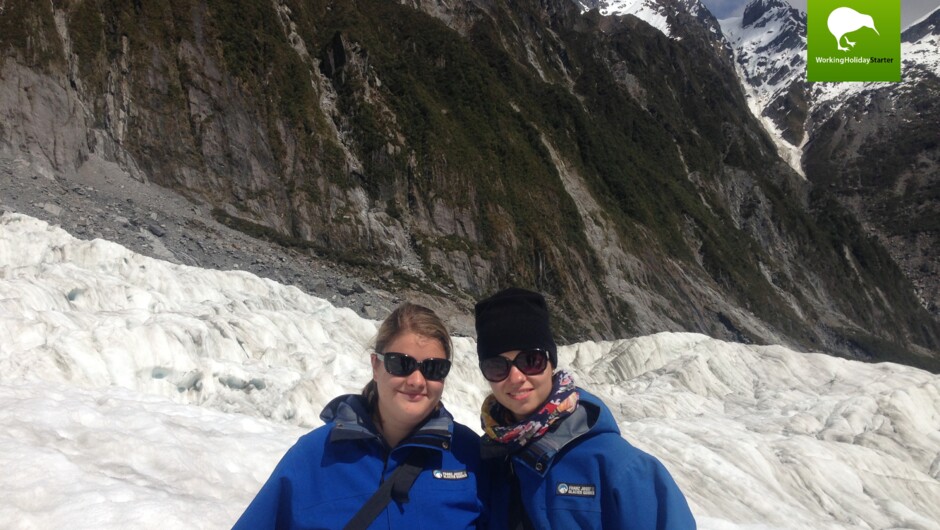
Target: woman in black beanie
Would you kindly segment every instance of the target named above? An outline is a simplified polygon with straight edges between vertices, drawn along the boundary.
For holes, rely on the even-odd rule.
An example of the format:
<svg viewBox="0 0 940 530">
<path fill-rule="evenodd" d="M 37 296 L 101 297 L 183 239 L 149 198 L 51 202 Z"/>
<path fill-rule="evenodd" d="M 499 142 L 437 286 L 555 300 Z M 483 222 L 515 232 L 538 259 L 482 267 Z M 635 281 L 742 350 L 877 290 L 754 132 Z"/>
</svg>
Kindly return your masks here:
<svg viewBox="0 0 940 530">
<path fill-rule="evenodd" d="M 610 411 L 599 399 L 575 385 L 570 373 L 557 368 L 557 348 L 552 335 L 546 303 L 542 294 L 511 287 L 475 304 L 478 355 L 482 372 L 493 392 L 483 403 L 481 417 L 484 430 L 482 454 L 492 468 L 491 528 L 600 528 L 634 530 L 695 529 L 695 523 L 685 498 L 664 466 L 654 457 L 633 447 L 623 438 Z"/>
</svg>

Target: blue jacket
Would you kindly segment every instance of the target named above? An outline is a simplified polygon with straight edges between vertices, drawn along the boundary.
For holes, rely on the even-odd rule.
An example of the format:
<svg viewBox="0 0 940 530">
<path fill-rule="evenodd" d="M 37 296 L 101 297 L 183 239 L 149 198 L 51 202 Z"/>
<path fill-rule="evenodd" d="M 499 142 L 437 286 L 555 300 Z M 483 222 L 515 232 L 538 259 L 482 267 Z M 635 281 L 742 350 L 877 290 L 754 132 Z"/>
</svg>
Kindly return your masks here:
<svg viewBox="0 0 940 530">
<path fill-rule="evenodd" d="M 477 526 L 483 507 L 477 492 L 480 464 L 478 435 L 465 426 L 454 423 L 452 416 L 442 407 L 408 438 L 390 450 L 375 428 L 360 396 L 346 395 L 335 398 L 320 415 L 326 424 L 305 435 L 287 452 L 234 527 L 241 530 L 343 528 L 386 479 L 406 458 L 414 447 L 428 447 L 433 451 L 409 492 L 410 502 L 399 504 L 393 499 L 371 525 L 370 529 L 468 528 Z"/>
<path fill-rule="evenodd" d="M 513 481 L 518 478 L 519 491 L 525 511 L 535 528 L 546 529 L 691 530 L 697 526 L 685 498 L 664 466 L 654 457 L 634 447 L 624 440 L 609 409 L 596 397 L 579 388 L 579 405 L 572 414 L 541 438 L 509 457 L 487 459 L 493 469 L 493 488 L 490 508 L 491 528 L 506 528 L 511 504 Z"/>
</svg>

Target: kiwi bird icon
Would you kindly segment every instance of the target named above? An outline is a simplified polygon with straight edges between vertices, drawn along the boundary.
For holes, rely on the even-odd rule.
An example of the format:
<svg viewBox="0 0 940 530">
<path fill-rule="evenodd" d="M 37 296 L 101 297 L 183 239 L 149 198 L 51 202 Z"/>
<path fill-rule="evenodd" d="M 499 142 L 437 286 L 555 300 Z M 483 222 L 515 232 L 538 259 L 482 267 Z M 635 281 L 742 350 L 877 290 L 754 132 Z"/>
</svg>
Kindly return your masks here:
<svg viewBox="0 0 940 530">
<path fill-rule="evenodd" d="M 866 27 L 874 30 L 876 34 L 880 35 L 875 27 L 874 22 L 871 16 L 859 13 L 853 9 L 846 7 L 839 7 L 832 11 L 829 16 L 827 22 L 828 29 L 836 39 L 838 49 L 842 51 L 849 51 L 849 48 L 843 47 L 841 41 L 844 36 L 861 28 Z M 851 47 L 855 45 L 855 42 L 850 41 L 845 36 L 845 42 Z"/>
</svg>

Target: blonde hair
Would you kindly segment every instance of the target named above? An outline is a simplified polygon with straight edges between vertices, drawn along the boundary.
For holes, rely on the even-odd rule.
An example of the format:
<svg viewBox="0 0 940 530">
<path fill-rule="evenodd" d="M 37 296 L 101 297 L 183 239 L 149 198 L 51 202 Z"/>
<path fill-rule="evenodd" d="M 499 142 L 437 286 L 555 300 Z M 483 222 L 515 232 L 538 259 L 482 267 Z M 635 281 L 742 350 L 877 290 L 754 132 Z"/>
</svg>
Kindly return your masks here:
<svg viewBox="0 0 940 530">
<path fill-rule="evenodd" d="M 372 348 L 377 353 L 385 353 L 385 348 L 402 334 L 409 332 L 439 341 L 445 353 L 447 359 L 451 359 L 453 347 L 450 335 L 444 323 L 434 311 L 426 307 L 406 301 L 400 305 L 383 321 L 373 342 Z M 362 391 L 362 395 L 366 401 L 368 409 L 378 424 L 382 424 L 379 416 L 377 383 L 373 380 L 366 384 Z"/>
</svg>

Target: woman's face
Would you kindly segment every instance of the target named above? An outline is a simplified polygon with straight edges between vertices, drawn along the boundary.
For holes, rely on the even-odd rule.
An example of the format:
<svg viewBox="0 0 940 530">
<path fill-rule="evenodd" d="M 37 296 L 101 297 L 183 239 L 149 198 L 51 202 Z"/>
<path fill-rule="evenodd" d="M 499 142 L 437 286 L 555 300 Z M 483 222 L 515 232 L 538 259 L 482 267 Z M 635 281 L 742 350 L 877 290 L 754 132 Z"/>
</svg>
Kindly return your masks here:
<svg viewBox="0 0 940 530">
<path fill-rule="evenodd" d="M 406 376 L 402 377 L 393 376 L 386 371 L 383 362 L 376 356 L 372 354 L 373 377 L 377 384 L 379 410 L 383 425 L 386 429 L 394 425 L 407 432 L 419 424 L 433 411 L 440 401 L 444 385 L 443 381 L 427 381 L 419 369 Z M 408 355 L 420 362 L 429 358 L 446 359 L 446 354 L 442 345 L 438 340 L 406 331 L 390 342 L 381 353 L 395 352 Z"/>
<path fill-rule="evenodd" d="M 552 365 L 549 361 L 542 373 L 535 375 L 526 375 L 513 365 L 507 378 L 499 382 L 489 382 L 496 400 L 513 414 L 517 421 L 521 420 L 535 412 L 548 399 L 552 389 Z M 501 356 L 511 361 L 519 354 L 520 349 L 502 353 Z"/>
</svg>

